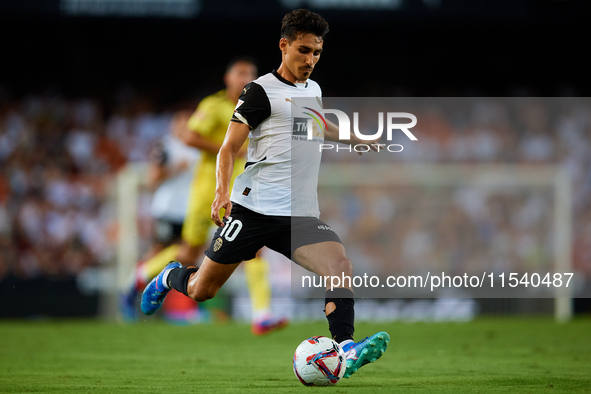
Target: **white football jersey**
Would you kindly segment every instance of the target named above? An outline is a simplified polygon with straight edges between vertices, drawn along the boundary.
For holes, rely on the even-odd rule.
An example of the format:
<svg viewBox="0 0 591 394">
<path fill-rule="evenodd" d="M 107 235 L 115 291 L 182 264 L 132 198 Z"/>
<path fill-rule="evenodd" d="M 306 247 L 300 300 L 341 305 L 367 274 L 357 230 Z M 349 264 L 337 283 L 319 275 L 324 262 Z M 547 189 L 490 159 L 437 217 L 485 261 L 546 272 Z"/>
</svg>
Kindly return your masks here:
<svg viewBox="0 0 591 394">
<path fill-rule="evenodd" d="M 317 194 L 318 176 L 321 154 L 320 146 L 324 139 L 321 101 L 322 93 L 318 84 L 312 80 L 296 85 L 282 78 L 277 72 L 273 71 L 246 85 L 236 107 L 232 121 L 244 123 L 250 127 L 248 151 L 248 161 L 244 172 L 236 178 L 231 195 L 231 200 L 251 210 L 265 215 L 319 217 Z M 311 139 L 308 139 L 308 130 L 312 126 Z"/>
</svg>

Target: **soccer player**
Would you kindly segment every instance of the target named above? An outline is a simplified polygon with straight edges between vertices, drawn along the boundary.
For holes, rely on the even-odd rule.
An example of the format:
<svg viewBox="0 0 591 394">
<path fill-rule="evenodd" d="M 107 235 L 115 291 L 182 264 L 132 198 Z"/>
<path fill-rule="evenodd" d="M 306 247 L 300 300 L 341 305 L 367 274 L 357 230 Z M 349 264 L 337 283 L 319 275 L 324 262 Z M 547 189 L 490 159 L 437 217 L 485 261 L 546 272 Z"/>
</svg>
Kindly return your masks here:
<svg viewBox="0 0 591 394">
<path fill-rule="evenodd" d="M 246 85 L 240 97 L 217 159 L 215 198 L 211 208 L 211 218 L 219 226 L 199 268 L 191 267 L 183 268 L 173 261 L 148 285 L 142 296 L 142 310 L 149 315 L 157 310 L 171 287 L 198 301 L 212 298 L 231 275 L 241 262 L 252 258 L 263 245 L 283 254 L 305 268 L 321 276 L 352 276 L 353 267 L 337 234 L 328 226 L 318 219 L 317 183 L 321 151 L 317 149 L 324 139 L 338 141 L 338 128 L 331 123 L 311 139 L 299 138 L 301 129 L 296 130 L 291 113 L 298 110 L 292 98 L 311 98 L 321 104 L 321 89 L 317 83 L 309 79 L 321 55 L 328 25 L 321 15 L 302 9 L 289 12 L 283 19 L 279 46 L 282 56 L 282 62 L 278 69 Z M 385 351 L 390 339 L 387 333 L 380 332 L 359 342 L 354 342 L 354 294 L 349 286 L 326 291 L 325 312 L 333 339 L 338 342 L 346 353 L 347 363 L 346 377 L 350 377 L 358 368 L 379 358 Z M 230 182 L 237 158 L 247 137 L 249 140 L 247 169 L 236 178 L 230 198 Z M 362 143 L 355 136 L 350 135 L 350 144 Z M 223 207 L 226 211 L 222 220 L 219 213 Z"/>
<path fill-rule="evenodd" d="M 257 77 L 257 69 L 253 59 L 242 57 L 233 60 L 228 64 L 224 77 L 225 89 L 203 99 L 180 133 L 180 139 L 189 146 L 198 148 L 201 153 L 201 158 L 191 184 L 186 215 L 182 228 L 182 243 L 172 245 L 164 249 L 141 266 L 141 273 L 150 279 L 154 278 L 171 260 L 176 260 L 187 266 L 194 265 L 198 256 L 206 247 L 210 230 L 213 225 L 210 213 L 215 191 L 216 182 L 215 175 L 216 157 L 224 139 L 232 113 L 244 86 Z M 244 267 L 252 306 L 252 318 L 251 331 L 258 336 L 285 327 L 288 319 L 273 317 L 270 312 L 271 292 L 268 271 L 268 263 L 258 252 Z M 246 153 L 246 143 L 244 149 L 239 149 L 237 161 L 230 182 L 243 171 L 246 161 L 244 157 Z M 133 297 L 126 297 L 127 303 L 131 305 Z M 130 311 L 131 306 L 122 308 Z"/>
</svg>

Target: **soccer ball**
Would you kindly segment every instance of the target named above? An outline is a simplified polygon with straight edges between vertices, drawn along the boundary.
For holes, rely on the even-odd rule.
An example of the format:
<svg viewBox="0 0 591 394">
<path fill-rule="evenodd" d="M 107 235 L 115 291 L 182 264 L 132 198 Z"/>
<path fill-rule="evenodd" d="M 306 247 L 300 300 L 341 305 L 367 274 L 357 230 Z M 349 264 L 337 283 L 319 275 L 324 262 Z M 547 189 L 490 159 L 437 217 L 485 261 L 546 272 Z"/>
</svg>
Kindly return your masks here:
<svg viewBox="0 0 591 394">
<path fill-rule="evenodd" d="M 304 340 L 296 349 L 293 359 L 293 369 L 296 376 L 303 385 L 310 386 L 327 386 L 336 384 L 345 374 L 346 366 L 345 354 L 336 342 L 329 338 L 321 336 L 316 336 Z"/>
</svg>

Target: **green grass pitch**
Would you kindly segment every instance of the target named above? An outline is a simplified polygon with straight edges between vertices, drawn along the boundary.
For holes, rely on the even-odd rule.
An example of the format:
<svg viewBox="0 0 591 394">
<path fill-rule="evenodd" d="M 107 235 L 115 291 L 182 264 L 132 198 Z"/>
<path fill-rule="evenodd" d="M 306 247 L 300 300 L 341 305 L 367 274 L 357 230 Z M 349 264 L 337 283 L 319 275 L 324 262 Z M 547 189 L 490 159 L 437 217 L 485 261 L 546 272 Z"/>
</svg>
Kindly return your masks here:
<svg viewBox="0 0 591 394">
<path fill-rule="evenodd" d="M 381 330 L 389 331 L 392 340 L 386 354 L 374 364 L 367 365 L 349 379 L 344 379 L 335 386 L 326 388 L 302 386 L 292 373 L 292 358 L 294 350 L 303 339 L 315 335 L 327 335 L 327 325 L 322 322 L 293 324 L 284 330 L 265 337 L 252 337 L 248 325 L 232 323 L 178 327 L 167 325 L 154 319 L 135 325 L 123 325 L 93 321 L 58 321 L 28 322 L 0 321 L 0 392 L 103 393 L 137 392 L 149 393 L 224 393 L 228 392 L 271 393 L 331 392 L 335 393 L 378 392 L 428 392 L 439 393 L 526 392 L 530 393 L 591 392 L 591 318 L 579 319 L 567 324 L 558 324 L 547 318 L 481 318 L 469 323 L 359 323 L 356 327 L 357 339 Z"/>
</svg>

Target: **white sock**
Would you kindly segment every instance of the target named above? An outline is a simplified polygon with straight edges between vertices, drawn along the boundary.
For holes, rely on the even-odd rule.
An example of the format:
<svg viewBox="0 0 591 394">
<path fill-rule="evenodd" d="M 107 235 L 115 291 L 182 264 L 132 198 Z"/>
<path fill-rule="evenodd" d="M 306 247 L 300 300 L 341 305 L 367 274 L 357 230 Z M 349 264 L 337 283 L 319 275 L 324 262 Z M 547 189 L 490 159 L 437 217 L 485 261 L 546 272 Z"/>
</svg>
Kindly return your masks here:
<svg viewBox="0 0 591 394">
<path fill-rule="evenodd" d="M 165 288 L 170 290 L 171 289 L 168 284 L 167 281 L 168 276 L 172 268 L 167 270 L 163 273 L 162 280 L 163 284 Z"/>
<path fill-rule="evenodd" d="M 343 341 L 338 345 L 341 347 L 342 350 L 344 346 L 350 343 L 353 343 L 354 341 L 350 339 Z"/>
</svg>

